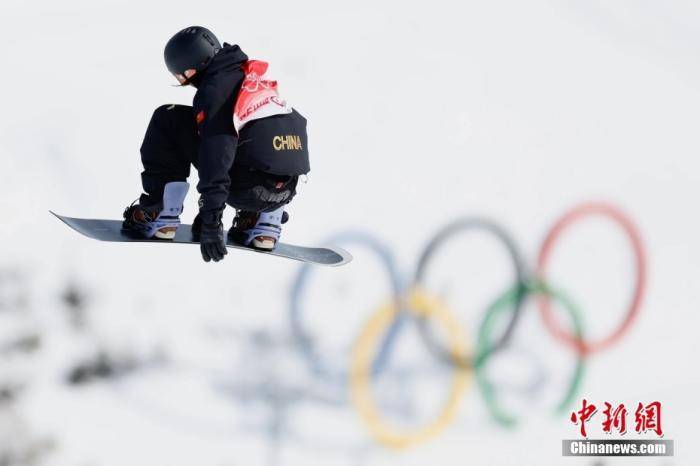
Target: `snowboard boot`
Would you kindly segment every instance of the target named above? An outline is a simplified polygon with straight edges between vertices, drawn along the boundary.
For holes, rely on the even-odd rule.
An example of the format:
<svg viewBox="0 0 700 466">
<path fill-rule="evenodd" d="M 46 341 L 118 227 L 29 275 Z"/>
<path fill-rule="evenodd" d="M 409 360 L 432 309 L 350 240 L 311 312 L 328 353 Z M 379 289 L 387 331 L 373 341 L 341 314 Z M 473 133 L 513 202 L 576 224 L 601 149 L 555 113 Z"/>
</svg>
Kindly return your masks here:
<svg viewBox="0 0 700 466">
<path fill-rule="evenodd" d="M 281 224 L 286 223 L 288 219 L 288 215 L 284 210 L 284 205 L 275 210 L 270 212 L 255 212 L 239 210 L 234 219 L 232 228 L 228 231 L 228 238 L 232 241 L 256 249 L 269 251 L 274 249 L 278 243 L 281 232 Z"/>
<path fill-rule="evenodd" d="M 183 210 L 183 203 L 189 187 L 187 182 L 171 182 L 166 184 L 164 190 L 162 208 L 155 206 L 150 207 L 132 203 L 123 213 L 124 220 L 122 225 L 123 229 L 135 232 L 146 238 L 171 239 L 175 237 L 180 221 L 179 216 Z"/>
</svg>

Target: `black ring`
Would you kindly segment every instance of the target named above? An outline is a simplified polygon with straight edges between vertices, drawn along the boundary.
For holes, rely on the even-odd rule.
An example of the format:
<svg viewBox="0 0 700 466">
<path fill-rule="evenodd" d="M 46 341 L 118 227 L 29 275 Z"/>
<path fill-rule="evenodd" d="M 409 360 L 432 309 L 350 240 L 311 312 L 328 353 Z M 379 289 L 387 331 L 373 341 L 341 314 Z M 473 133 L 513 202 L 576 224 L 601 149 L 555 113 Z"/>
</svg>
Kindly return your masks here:
<svg viewBox="0 0 700 466">
<path fill-rule="evenodd" d="M 527 283 L 529 275 L 522 255 L 511 235 L 500 225 L 489 219 L 477 217 L 464 217 L 450 223 L 437 232 L 427 244 L 420 256 L 414 278 L 414 285 L 422 285 L 425 279 L 429 263 L 439 248 L 452 236 L 464 230 L 483 230 L 492 234 L 503 243 L 511 257 L 514 269 L 517 294 L 511 319 L 505 331 L 501 337 L 494 341 L 493 345 L 478 355 L 478 360 L 471 355 L 463 355 L 455 356 L 442 344 L 431 330 L 427 319 L 423 317 L 418 319 L 421 336 L 431 352 L 440 359 L 450 364 L 455 364 L 467 368 L 472 368 L 481 363 L 493 353 L 504 348 L 512 336 L 522 310 L 524 299 L 527 293 Z"/>
</svg>

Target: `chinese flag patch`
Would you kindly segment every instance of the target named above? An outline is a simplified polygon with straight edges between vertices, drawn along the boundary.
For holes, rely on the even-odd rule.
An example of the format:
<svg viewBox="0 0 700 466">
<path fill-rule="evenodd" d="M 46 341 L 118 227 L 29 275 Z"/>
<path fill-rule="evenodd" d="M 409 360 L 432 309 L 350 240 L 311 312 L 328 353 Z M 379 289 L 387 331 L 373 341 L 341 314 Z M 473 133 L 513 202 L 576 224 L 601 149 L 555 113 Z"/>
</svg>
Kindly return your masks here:
<svg viewBox="0 0 700 466">
<path fill-rule="evenodd" d="M 196 116 L 196 121 L 198 125 L 202 123 L 205 119 L 205 114 L 204 110 L 201 110 Z"/>
</svg>

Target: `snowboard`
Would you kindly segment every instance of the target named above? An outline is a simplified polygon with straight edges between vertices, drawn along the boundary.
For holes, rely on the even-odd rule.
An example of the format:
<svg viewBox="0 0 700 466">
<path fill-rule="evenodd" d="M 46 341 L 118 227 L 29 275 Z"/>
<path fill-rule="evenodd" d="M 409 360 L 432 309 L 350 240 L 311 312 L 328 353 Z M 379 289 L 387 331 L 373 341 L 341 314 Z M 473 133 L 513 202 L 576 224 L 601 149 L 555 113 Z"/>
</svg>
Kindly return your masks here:
<svg viewBox="0 0 700 466">
<path fill-rule="evenodd" d="M 122 221 L 118 220 L 76 218 L 64 216 L 48 211 L 74 230 L 90 238 L 102 241 L 115 242 L 144 242 L 170 244 L 200 244 L 193 237 L 190 224 L 182 224 L 178 227 L 175 238 L 171 240 L 153 239 L 148 239 L 130 231 L 122 229 Z M 227 247 L 242 250 L 300 261 L 308 263 L 326 266 L 339 266 L 349 263 L 353 257 L 345 250 L 335 247 L 307 247 L 279 242 L 273 251 L 264 251 L 234 243 L 228 240 Z"/>
</svg>

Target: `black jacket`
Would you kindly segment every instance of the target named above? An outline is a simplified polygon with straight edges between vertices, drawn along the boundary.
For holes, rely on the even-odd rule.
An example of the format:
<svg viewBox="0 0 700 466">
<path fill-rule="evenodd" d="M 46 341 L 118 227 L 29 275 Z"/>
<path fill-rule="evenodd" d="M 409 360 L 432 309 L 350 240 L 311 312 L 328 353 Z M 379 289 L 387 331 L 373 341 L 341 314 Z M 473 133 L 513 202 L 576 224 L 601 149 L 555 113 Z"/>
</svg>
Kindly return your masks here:
<svg viewBox="0 0 700 466">
<path fill-rule="evenodd" d="M 200 213 L 205 223 L 218 223 L 217 218 L 224 209 L 230 183 L 229 171 L 233 164 L 235 158 L 238 139 L 233 123 L 233 110 L 236 98 L 245 75 L 240 66 L 248 60 L 247 55 L 236 45 L 224 44 L 223 48 L 212 60 L 207 69 L 192 82 L 197 88 L 193 104 L 200 136 L 200 143 L 198 159 L 199 182 L 197 188 L 200 194 Z"/>
<path fill-rule="evenodd" d="M 239 138 L 233 123 L 233 109 L 241 86 L 245 77 L 241 67 L 249 58 L 238 46 L 226 44 L 213 59 L 205 71 L 197 75 L 192 83 L 197 89 L 193 105 L 200 137 L 198 160 L 199 181 L 197 188 L 200 194 L 200 214 L 205 224 L 217 223 L 228 196 L 230 184 L 230 171 L 236 158 L 240 158 L 236 164 L 249 166 L 274 175 L 296 176 L 309 171 L 306 125 L 306 120 L 297 112 L 254 120 L 243 127 Z M 285 144 L 280 141 L 296 140 L 300 144 Z"/>
</svg>

